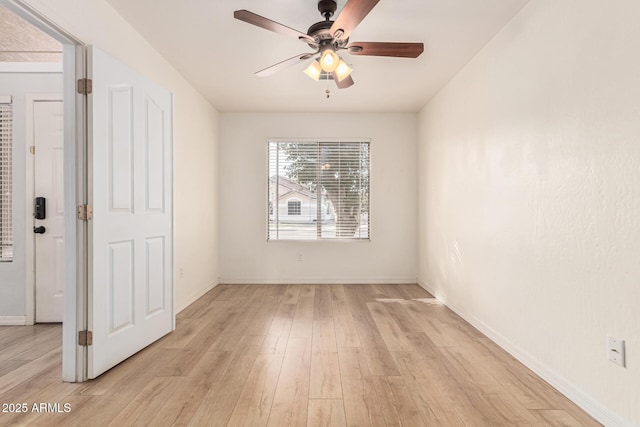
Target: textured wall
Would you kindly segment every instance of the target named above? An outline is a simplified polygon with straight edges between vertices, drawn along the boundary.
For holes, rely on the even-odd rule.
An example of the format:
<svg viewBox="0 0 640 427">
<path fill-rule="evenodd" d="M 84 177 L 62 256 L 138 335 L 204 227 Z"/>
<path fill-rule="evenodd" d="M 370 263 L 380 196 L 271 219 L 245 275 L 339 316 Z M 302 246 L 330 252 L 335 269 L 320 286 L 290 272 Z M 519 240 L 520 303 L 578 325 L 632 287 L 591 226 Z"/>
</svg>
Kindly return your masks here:
<svg viewBox="0 0 640 427">
<path fill-rule="evenodd" d="M 540 371 L 593 412 L 612 423 L 620 421 L 614 414 L 640 425 L 640 87 L 640 3 L 635 0 L 533 0 L 424 109 L 420 115 L 419 174 L 419 275 L 421 283 Z M 607 334 L 627 340 L 627 369 L 608 363 L 605 348 Z"/>
</svg>

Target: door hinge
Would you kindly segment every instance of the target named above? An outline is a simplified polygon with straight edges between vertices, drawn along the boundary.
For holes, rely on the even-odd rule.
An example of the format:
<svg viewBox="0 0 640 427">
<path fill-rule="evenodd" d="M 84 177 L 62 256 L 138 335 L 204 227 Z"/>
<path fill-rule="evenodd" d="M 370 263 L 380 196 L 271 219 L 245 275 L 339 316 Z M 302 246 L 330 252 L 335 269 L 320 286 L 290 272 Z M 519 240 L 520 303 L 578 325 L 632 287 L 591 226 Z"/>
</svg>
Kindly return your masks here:
<svg viewBox="0 0 640 427">
<path fill-rule="evenodd" d="M 33 155 L 35 155 L 36 149 L 36 147 L 34 146 L 30 146 L 30 153 Z"/>
<path fill-rule="evenodd" d="M 79 94 L 83 94 L 86 95 L 92 93 L 92 81 L 91 79 L 83 78 L 84 79 L 79 79 L 77 83 L 77 90 Z"/>
<path fill-rule="evenodd" d="M 78 219 L 84 221 L 92 220 L 93 218 L 93 214 L 92 207 L 88 205 L 79 205 L 77 211 Z"/>
<path fill-rule="evenodd" d="M 79 331 L 78 334 L 78 345 L 83 346 L 90 346 L 93 344 L 93 340 L 92 331 L 84 330 L 86 331 Z"/>
</svg>

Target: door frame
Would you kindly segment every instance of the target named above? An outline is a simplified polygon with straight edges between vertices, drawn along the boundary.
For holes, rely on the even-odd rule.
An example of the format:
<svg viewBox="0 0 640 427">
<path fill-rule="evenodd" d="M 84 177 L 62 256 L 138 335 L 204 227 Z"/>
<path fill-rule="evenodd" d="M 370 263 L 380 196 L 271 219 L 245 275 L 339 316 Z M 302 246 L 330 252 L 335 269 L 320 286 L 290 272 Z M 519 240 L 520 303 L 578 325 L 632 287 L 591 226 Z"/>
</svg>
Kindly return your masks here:
<svg viewBox="0 0 640 427">
<path fill-rule="evenodd" d="M 87 377 L 86 362 L 87 348 L 77 345 L 78 332 L 87 329 L 87 276 L 86 272 L 87 258 L 87 223 L 76 218 L 77 206 L 87 203 L 87 159 L 86 155 L 87 139 L 87 96 L 77 93 L 77 80 L 86 77 L 86 45 L 80 40 L 52 22 L 39 12 L 21 0 L 0 0 L 0 4 L 57 40 L 63 45 L 64 154 L 65 248 L 65 266 L 64 270 L 65 284 L 62 347 L 62 380 L 69 382 L 85 381 Z M 27 314 L 34 306 L 28 307 L 29 292 L 27 292 Z"/>
<path fill-rule="evenodd" d="M 35 146 L 34 133 L 35 126 L 34 115 L 35 102 L 59 101 L 63 102 L 63 94 L 48 93 L 48 94 L 28 94 L 26 97 L 26 126 L 27 130 L 25 151 L 27 160 L 25 169 L 26 173 L 26 211 L 28 219 L 33 209 L 33 203 L 35 196 L 35 156 L 30 151 L 30 147 Z M 26 236 L 31 236 L 26 238 L 26 263 L 27 267 L 26 278 L 26 325 L 34 325 L 36 315 L 35 308 L 35 295 L 36 291 L 35 282 L 36 261 L 35 256 L 35 235 L 32 231 L 33 225 L 33 221 L 27 221 L 26 228 Z"/>
</svg>

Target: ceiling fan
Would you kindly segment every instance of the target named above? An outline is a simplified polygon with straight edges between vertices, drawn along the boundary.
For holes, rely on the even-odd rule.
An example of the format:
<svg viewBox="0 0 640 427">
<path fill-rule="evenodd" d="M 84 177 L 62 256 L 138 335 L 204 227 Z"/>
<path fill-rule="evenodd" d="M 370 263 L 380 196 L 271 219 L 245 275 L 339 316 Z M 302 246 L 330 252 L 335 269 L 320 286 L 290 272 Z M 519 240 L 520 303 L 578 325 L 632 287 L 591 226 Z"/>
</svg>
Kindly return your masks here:
<svg viewBox="0 0 640 427">
<path fill-rule="evenodd" d="M 308 60 L 320 54 L 305 71 L 307 75 L 317 81 L 321 79 L 331 79 L 335 81 L 338 88 L 343 89 L 351 86 L 355 83 L 350 75 L 352 70 L 336 52 L 344 50 L 353 55 L 417 58 L 424 50 L 424 43 L 376 42 L 355 42 L 349 43 L 349 36 L 357 26 L 376 5 L 380 0 L 348 0 L 341 12 L 333 22 L 331 19 L 337 8 L 336 0 L 319 0 L 318 5 L 318 10 L 325 19 L 310 26 L 306 34 L 279 23 L 245 10 L 238 10 L 234 12 L 234 18 L 248 23 L 289 37 L 297 38 L 310 46 L 314 52 L 300 54 L 254 73 L 262 77 L 271 75 L 283 69 Z"/>
</svg>

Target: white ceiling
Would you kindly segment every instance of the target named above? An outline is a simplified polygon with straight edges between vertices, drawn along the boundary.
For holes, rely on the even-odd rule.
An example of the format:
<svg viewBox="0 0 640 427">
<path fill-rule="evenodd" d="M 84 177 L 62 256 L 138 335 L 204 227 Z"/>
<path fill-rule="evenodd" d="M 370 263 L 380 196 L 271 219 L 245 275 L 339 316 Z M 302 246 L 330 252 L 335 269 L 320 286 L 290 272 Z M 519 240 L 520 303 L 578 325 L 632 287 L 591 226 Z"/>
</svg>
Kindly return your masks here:
<svg viewBox="0 0 640 427">
<path fill-rule="evenodd" d="M 316 82 L 303 74 L 305 64 L 300 64 L 268 77 L 256 77 L 254 72 L 301 53 L 312 51 L 306 44 L 234 19 L 233 10 L 246 9 L 305 33 L 310 25 L 323 19 L 317 10 L 317 0 L 108 0 L 111 5 L 169 61 L 220 111 L 392 112 L 416 112 L 482 48 L 529 0 L 382 0 L 351 34 L 350 41 L 377 41 L 424 42 L 426 51 L 417 59 L 354 56 L 344 53 L 345 61 L 353 66 L 354 86 L 339 91 L 332 82 Z M 324 95 L 328 84 L 332 94 L 328 100 Z M 338 14 L 347 0 L 338 0 Z"/>
</svg>

